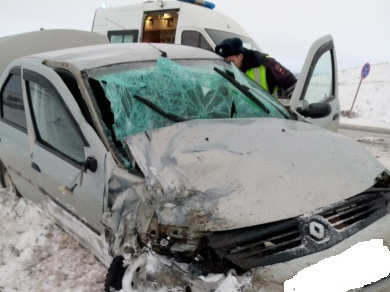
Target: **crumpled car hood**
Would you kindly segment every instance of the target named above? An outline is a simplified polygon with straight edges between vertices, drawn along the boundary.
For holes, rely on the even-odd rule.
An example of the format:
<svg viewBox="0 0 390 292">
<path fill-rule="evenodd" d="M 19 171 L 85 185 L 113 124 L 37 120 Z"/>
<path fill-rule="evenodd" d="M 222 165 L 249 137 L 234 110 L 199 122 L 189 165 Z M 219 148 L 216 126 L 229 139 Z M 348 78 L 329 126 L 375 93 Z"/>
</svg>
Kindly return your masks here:
<svg viewBox="0 0 390 292">
<path fill-rule="evenodd" d="M 128 137 L 126 141 L 131 152 L 145 176 L 145 182 L 156 207 L 156 213 L 161 224 L 186 227 L 196 231 L 219 231 L 245 227 L 272 222 L 301 215 L 353 196 L 366 190 L 375 183 L 375 179 L 385 168 L 360 145 L 351 139 L 309 124 L 295 121 L 270 118 L 254 119 L 208 120 L 195 120 Z"/>
</svg>

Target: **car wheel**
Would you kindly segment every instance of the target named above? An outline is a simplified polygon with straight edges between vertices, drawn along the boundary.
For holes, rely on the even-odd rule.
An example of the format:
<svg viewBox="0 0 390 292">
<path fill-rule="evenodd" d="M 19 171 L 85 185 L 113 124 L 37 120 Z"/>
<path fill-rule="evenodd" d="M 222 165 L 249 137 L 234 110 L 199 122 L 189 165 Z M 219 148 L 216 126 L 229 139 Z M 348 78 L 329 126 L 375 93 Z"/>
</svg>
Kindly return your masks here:
<svg viewBox="0 0 390 292">
<path fill-rule="evenodd" d="M 123 256 L 116 256 L 112 261 L 108 270 L 105 281 L 104 291 L 107 292 L 118 291 L 122 289 L 122 280 L 125 272 L 127 268 L 123 266 L 124 258 Z"/>
<path fill-rule="evenodd" d="M 21 196 L 17 190 L 9 174 L 7 169 L 4 164 L 0 161 L 0 182 L 1 186 L 6 192 L 15 194 L 19 197 L 21 197 Z"/>
<path fill-rule="evenodd" d="M 147 275 L 146 267 L 147 263 L 147 257 L 144 253 L 136 258 L 134 262 L 129 266 L 127 268 L 124 276 L 122 282 L 123 287 L 125 291 L 144 291 L 148 288 L 154 288 L 147 285 L 154 281 L 147 281 L 151 280 Z"/>
</svg>

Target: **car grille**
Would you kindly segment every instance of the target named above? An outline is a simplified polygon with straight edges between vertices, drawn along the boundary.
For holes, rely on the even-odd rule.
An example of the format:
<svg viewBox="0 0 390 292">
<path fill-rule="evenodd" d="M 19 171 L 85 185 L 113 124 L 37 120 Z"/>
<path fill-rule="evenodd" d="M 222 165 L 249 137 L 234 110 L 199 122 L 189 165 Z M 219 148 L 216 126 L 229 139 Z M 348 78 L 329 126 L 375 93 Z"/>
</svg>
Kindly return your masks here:
<svg viewBox="0 0 390 292">
<path fill-rule="evenodd" d="M 300 222 L 296 219 L 288 220 L 256 227 L 227 232 L 216 233 L 209 238 L 209 246 L 216 250 L 218 255 L 230 261 L 243 269 L 249 269 L 253 264 L 253 258 L 257 261 L 261 258 L 265 261 L 261 263 L 266 266 L 269 256 L 300 246 L 303 238 L 300 228 Z"/>
<path fill-rule="evenodd" d="M 365 220 L 374 214 L 379 210 L 384 207 L 386 203 L 384 197 L 377 194 L 370 195 L 354 198 L 343 203 L 338 206 L 326 211 L 319 214 L 331 224 L 335 229 L 340 230 L 344 229 Z"/>
<path fill-rule="evenodd" d="M 217 232 L 207 237 L 208 246 L 216 253 L 219 258 L 229 262 L 240 269 L 245 270 L 259 266 L 264 266 L 289 260 L 326 249 L 334 245 L 366 227 L 383 216 L 387 213 L 387 201 L 383 192 L 369 192 L 351 198 L 309 215 L 272 223 L 241 229 L 223 232 Z M 314 228 L 321 228 L 322 232 L 311 234 L 310 225 L 314 223 Z"/>
</svg>

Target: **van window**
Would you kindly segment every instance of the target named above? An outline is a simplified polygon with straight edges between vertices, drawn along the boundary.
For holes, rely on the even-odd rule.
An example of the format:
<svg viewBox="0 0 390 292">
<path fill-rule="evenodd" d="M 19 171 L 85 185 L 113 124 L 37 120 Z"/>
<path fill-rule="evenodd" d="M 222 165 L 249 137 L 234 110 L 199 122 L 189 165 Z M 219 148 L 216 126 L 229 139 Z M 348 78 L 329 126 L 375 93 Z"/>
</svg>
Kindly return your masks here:
<svg viewBox="0 0 390 292">
<path fill-rule="evenodd" d="M 108 31 L 108 38 L 111 43 L 129 43 L 138 42 L 138 37 L 139 31 L 137 30 L 117 30 L 115 31 Z"/>
<path fill-rule="evenodd" d="M 236 38 L 234 37 L 240 38 L 243 42 L 243 46 L 248 49 L 251 49 L 258 50 L 258 48 L 256 44 L 251 38 L 241 35 L 230 32 L 206 28 L 205 30 L 216 45 L 220 44 L 222 41 L 228 38 Z"/>
<path fill-rule="evenodd" d="M 19 74 L 11 74 L 1 92 L 1 108 L 2 118 L 18 128 L 25 130 L 26 128 L 26 119 L 23 98 L 21 82 L 21 78 Z"/>
<path fill-rule="evenodd" d="M 149 12 L 145 12 L 144 17 L 144 29 L 143 33 L 142 42 L 165 43 L 175 43 L 175 38 L 176 30 L 178 19 L 178 10 L 165 10 L 167 11 Z"/>
<path fill-rule="evenodd" d="M 181 44 L 190 46 L 197 47 L 211 51 L 213 51 L 212 47 L 210 45 L 201 33 L 197 31 L 193 31 L 189 30 L 187 31 L 183 31 L 182 36 L 182 40 Z"/>
</svg>

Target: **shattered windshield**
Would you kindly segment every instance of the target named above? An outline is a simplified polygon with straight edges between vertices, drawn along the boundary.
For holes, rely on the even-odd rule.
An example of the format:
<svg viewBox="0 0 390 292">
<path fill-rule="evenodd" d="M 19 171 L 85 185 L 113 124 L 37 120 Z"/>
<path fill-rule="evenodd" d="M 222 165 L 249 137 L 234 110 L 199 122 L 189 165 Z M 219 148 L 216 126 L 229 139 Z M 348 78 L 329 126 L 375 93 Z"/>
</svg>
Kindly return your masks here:
<svg viewBox="0 0 390 292">
<path fill-rule="evenodd" d="M 165 58 L 161 58 L 154 62 L 143 62 L 114 66 L 97 70 L 89 76 L 98 81 L 104 92 L 105 97 L 109 100 L 114 119 L 113 129 L 117 140 L 123 142 L 126 137 L 142 132 L 167 126 L 177 122 L 195 119 L 222 119 L 256 117 L 290 118 L 287 110 L 270 95 L 255 88 L 238 69 L 220 60 L 189 60 L 175 61 Z M 216 72 L 215 68 L 225 72 L 244 84 L 258 100 L 257 103 L 240 90 L 224 77 Z M 260 107 L 259 103 L 265 106 Z"/>
</svg>

